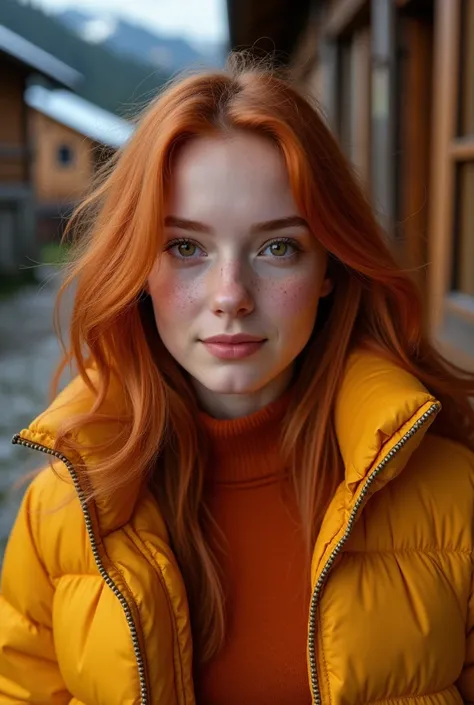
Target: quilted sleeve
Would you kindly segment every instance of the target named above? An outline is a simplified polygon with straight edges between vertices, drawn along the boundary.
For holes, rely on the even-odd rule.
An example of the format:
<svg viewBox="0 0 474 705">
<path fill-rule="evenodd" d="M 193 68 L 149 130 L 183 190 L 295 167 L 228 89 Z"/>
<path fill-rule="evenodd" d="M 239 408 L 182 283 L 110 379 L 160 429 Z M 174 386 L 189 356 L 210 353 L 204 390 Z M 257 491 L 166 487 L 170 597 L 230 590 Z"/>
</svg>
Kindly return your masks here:
<svg viewBox="0 0 474 705">
<path fill-rule="evenodd" d="M 41 519 L 39 509 L 40 495 L 34 481 L 26 492 L 6 549 L 2 574 L 0 593 L 0 705 L 31 703 L 38 705 L 64 705 L 72 699 L 67 691 L 61 676 L 56 658 L 52 630 L 52 608 L 54 587 L 46 571 L 37 548 L 38 524 Z"/>
</svg>

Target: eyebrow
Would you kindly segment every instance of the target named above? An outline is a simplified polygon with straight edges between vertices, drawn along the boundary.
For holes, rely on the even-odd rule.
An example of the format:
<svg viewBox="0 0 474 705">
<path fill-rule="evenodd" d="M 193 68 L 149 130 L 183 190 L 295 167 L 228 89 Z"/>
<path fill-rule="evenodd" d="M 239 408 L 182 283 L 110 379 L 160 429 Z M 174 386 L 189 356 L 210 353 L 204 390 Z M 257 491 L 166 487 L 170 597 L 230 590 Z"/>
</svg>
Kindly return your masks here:
<svg viewBox="0 0 474 705">
<path fill-rule="evenodd" d="M 308 224 L 304 218 L 295 215 L 282 218 L 262 222 L 254 224 L 251 228 L 251 232 L 255 234 L 260 233 L 276 231 L 291 227 L 302 227 L 309 229 Z M 203 223 L 170 215 L 165 218 L 165 226 L 172 227 L 188 231 L 204 233 L 210 233 L 213 229 Z"/>
<path fill-rule="evenodd" d="M 196 221 L 185 219 L 170 215 L 165 218 L 165 226 L 169 227 L 173 227 L 184 230 L 203 233 L 212 231 L 212 229 L 202 223 Z"/>
</svg>

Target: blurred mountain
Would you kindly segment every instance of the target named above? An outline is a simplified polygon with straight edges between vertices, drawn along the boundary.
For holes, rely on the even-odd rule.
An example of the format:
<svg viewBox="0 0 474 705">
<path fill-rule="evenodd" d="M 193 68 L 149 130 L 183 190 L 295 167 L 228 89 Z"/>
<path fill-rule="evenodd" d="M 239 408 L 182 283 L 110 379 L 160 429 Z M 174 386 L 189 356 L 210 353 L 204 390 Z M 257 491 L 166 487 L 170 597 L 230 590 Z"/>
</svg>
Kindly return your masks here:
<svg viewBox="0 0 474 705">
<path fill-rule="evenodd" d="M 183 38 L 158 34 L 145 28 L 113 15 L 98 14 L 91 12 L 86 12 L 76 9 L 68 9 L 56 15 L 66 26 L 74 31 L 84 40 L 107 48 L 120 56 L 126 56 L 155 67 L 159 67 L 170 74 L 174 73 L 188 67 L 198 67 L 222 65 L 224 53 L 224 46 L 212 44 L 202 46 L 198 49 Z"/>
<path fill-rule="evenodd" d="M 170 71 L 157 61 L 153 64 L 137 57 L 118 53 L 101 42 L 87 41 L 57 17 L 29 4 L 15 0 L 0 0 L 0 23 L 12 30 L 77 70 L 84 76 L 84 80 L 77 88 L 77 93 L 90 101 L 106 109 L 124 116 L 132 114 L 149 100 L 169 77 Z"/>
</svg>

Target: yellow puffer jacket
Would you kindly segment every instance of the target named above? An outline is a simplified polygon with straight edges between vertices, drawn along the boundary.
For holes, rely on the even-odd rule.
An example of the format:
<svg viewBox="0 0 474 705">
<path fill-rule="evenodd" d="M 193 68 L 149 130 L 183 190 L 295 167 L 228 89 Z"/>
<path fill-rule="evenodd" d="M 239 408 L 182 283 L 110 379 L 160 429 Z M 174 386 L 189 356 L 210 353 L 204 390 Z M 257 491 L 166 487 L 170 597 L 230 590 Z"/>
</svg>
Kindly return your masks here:
<svg viewBox="0 0 474 705">
<path fill-rule="evenodd" d="M 359 353 L 351 357 L 336 407 L 336 427 L 347 474 L 329 507 L 314 549 L 312 568 L 312 599 L 308 609 L 308 684 L 314 703 L 354 705 L 365 703 L 440 705 L 474 702 L 474 599 L 472 591 L 473 562 L 474 470 L 472 454 L 457 444 L 426 433 L 440 405 L 412 376 L 371 355 Z M 185 589 L 157 505 L 148 492 L 135 487 L 87 507 L 74 468 L 77 459 L 57 456 L 58 471 L 69 478 L 69 483 L 58 480 L 49 468 L 41 473 L 27 491 L 6 552 L 0 602 L 0 703 L 114 705 L 193 705 L 192 646 Z M 65 390 L 55 404 L 17 437 L 15 442 L 52 454 L 55 431 L 65 415 L 90 407 L 91 399 L 78 380 Z M 84 445 L 118 431 L 103 424 L 83 432 Z M 111 409 L 120 410 L 119 394 L 114 392 L 108 402 Z M 72 480 L 76 497 L 70 502 Z"/>
</svg>

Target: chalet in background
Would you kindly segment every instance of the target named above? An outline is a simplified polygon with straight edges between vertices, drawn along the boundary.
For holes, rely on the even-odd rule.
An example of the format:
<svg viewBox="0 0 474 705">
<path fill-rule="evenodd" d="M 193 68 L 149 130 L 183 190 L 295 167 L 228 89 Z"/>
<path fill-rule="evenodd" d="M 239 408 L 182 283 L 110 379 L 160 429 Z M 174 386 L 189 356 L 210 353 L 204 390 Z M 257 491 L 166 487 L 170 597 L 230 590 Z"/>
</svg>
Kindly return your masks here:
<svg viewBox="0 0 474 705">
<path fill-rule="evenodd" d="M 32 80 L 48 80 L 52 85 L 74 88 L 82 78 L 78 72 L 0 24 L 0 270 L 3 275 L 17 273 L 19 264 L 25 265 L 37 258 L 37 246 L 32 168 L 33 156 L 33 146 L 29 118 L 29 109 L 25 101 L 25 90 Z"/>
<path fill-rule="evenodd" d="M 56 238 L 71 211 L 81 198 L 89 191 L 98 166 L 127 141 L 133 132 L 132 123 L 95 105 L 70 91 L 62 89 L 52 90 L 40 85 L 33 85 L 26 90 L 25 101 L 30 110 L 31 137 L 35 147 L 32 174 L 35 195 L 38 238 L 41 243 Z"/>
</svg>

